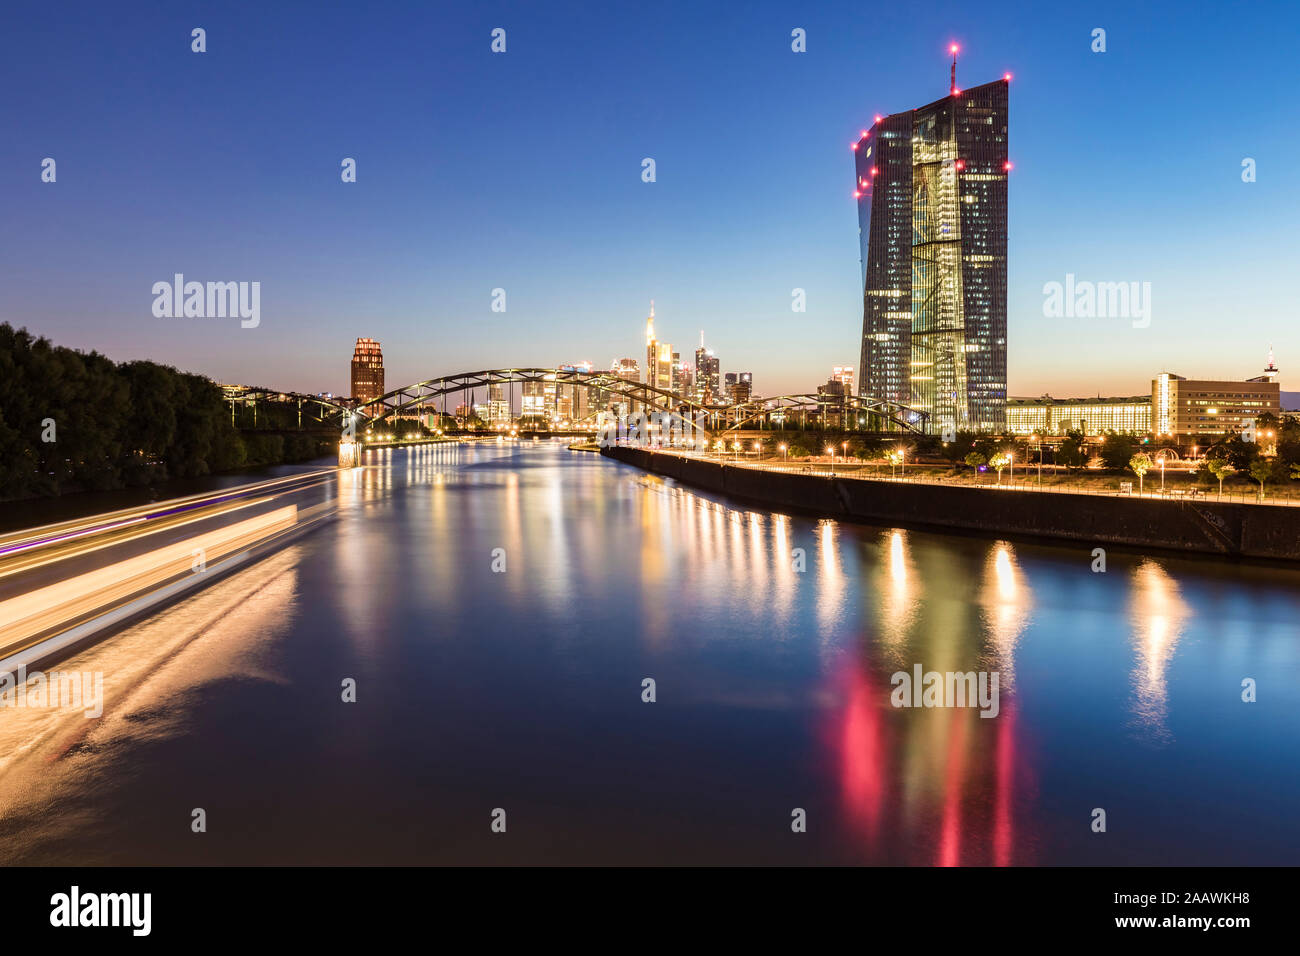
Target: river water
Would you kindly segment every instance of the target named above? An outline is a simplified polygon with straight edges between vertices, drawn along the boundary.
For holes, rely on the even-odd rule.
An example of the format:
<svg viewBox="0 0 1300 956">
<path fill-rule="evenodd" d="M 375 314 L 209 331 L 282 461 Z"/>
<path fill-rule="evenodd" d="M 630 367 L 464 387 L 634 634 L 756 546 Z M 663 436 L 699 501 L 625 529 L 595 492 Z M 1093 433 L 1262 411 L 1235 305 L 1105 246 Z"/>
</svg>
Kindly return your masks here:
<svg viewBox="0 0 1300 956">
<path fill-rule="evenodd" d="M 541 863 L 1204 864 L 1300 862 L 1300 571 L 1109 549 L 1102 574 L 1090 546 L 1030 544 L 778 515 L 714 497 L 561 444 L 443 445 L 370 454 L 370 465 L 339 477 L 337 519 L 281 551 L 58 666 L 103 674 L 106 704 L 98 720 L 61 710 L 0 709 L 0 863 Z M 922 671 L 998 674 L 997 716 L 974 707 L 893 707 L 894 674 Z M 1255 701 L 1242 701 L 1244 679 L 1255 681 Z M 342 701 L 344 682 L 355 681 L 356 702 Z"/>
</svg>

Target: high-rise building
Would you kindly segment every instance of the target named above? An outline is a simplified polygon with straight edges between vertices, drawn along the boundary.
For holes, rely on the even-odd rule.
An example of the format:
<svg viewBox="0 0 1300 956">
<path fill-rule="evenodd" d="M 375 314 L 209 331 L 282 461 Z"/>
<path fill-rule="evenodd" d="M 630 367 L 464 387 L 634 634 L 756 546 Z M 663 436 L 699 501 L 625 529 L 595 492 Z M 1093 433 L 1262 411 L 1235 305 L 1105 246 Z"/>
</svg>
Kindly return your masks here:
<svg viewBox="0 0 1300 956">
<path fill-rule="evenodd" d="M 839 382 L 843 385 L 843 395 L 854 395 L 853 385 L 854 383 L 854 367 L 850 366 L 834 366 L 832 373 L 831 380 Z"/>
<path fill-rule="evenodd" d="M 703 343 L 703 332 L 701 332 L 701 343 L 695 354 L 694 396 L 697 403 L 706 405 L 717 404 L 720 400 L 721 392 L 720 361 L 711 350 L 706 348 Z"/>
<path fill-rule="evenodd" d="M 557 388 L 556 417 L 560 423 L 572 425 L 582 421 L 589 415 L 589 394 L 590 390 L 589 386 L 573 383 L 560 383 Z M 559 365 L 558 370 L 564 372 L 572 372 L 591 373 L 594 367 L 590 361 Z"/>
<path fill-rule="evenodd" d="M 752 395 L 752 372 L 734 372 L 725 374 L 725 390 L 728 403 L 737 404 L 748 402 Z"/>
<path fill-rule="evenodd" d="M 485 421 L 492 425 L 501 424 L 506 424 L 510 421 L 511 415 L 510 403 L 506 395 L 504 384 L 497 383 L 488 385 L 488 400 L 486 408 Z"/>
<path fill-rule="evenodd" d="M 359 337 L 356 341 L 351 362 L 351 396 L 355 406 L 364 410 L 366 414 L 371 415 L 378 413 L 378 407 L 370 404 L 385 393 L 385 381 L 383 357 L 380 343 L 374 339 Z"/>
<path fill-rule="evenodd" d="M 521 391 L 521 417 L 532 419 L 532 424 L 536 424 L 540 420 L 548 418 L 546 401 L 547 402 L 546 383 L 541 381 L 523 381 Z"/>
<path fill-rule="evenodd" d="M 656 340 L 654 325 L 654 305 L 652 300 L 649 316 L 646 321 L 646 352 L 645 383 L 656 388 L 666 391 L 673 391 L 673 363 L 674 355 L 671 344 Z M 666 407 L 671 402 L 667 396 L 657 396 L 651 400 L 654 404 Z"/>
<path fill-rule="evenodd" d="M 674 353 L 674 392 L 679 395 L 687 397 L 692 397 L 694 393 L 692 366 L 689 362 L 681 360 L 678 353 Z"/>
<path fill-rule="evenodd" d="M 601 394 L 601 407 L 612 412 L 617 415 L 630 415 L 637 411 L 636 403 L 620 395 L 610 392 Z M 640 371 L 635 359 L 627 358 L 621 358 L 611 363 L 611 372 L 615 377 L 632 382 L 640 382 Z"/>
<path fill-rule="evenodd" d="M 923 107 L 879 118 L 854 146 L 864 301 L 859 393 L 869 400 L 898 402 L 928 414 L 927 430 L 935 434 L 946 427 L 1002 432 L 1006 422 L 1007 155 L 1009 77 L 964 91 L 955 84 L 955 49 L 950 95 Z"/>
</svg>

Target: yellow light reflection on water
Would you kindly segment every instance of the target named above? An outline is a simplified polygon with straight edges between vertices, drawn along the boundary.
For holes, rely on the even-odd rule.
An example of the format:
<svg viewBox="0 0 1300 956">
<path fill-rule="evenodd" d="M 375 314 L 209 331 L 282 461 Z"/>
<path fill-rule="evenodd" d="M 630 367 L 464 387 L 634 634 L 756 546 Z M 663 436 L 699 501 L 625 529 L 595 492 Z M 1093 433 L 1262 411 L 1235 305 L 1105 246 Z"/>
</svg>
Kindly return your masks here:
<svg viewBox="0 0 1300 956">
<path fill-rule="evenodd" d="M 989 649 L 993 658 L 990 668 L 1000 674 L 1000 685 L 1003 690 L 1010 690 L 1014 684 L 1015 666 L 1015 651 L 1020 637 L 1030 619 L 1031 593 L 1015 560 L 1012 546 L 1005 542 L 998 542 L 986 562 L 983 585 L 981 591 L 981 602 Z"/>
<path fill-rule="evenodd" d="M 1167 715 L 1167 686 L 1166 673 L 1190 613 L 1173 578 L 1156 561 L 1146 560 L 1133 571 L 1130 610 L 1133 624 L 1132 641 L 1135 658 L 1132 679 L 1135 697 L 1134 715 L 1140 725 L 1153 740 L 1167 740 L 1170 736 L 1165 723 Z"/>
</svg>

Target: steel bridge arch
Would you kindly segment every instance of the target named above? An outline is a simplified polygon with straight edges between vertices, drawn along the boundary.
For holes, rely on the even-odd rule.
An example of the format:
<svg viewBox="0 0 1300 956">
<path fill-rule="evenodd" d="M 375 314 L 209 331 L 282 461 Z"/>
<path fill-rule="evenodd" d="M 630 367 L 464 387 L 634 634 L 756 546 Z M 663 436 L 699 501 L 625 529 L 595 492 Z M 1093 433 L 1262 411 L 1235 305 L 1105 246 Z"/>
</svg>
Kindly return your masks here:
<svg viewBox="0 0 1300 956">
<path fill-rule="evenodd" d="M 852 412 L 855 416 L 864 412 L 883 417 L 903 429 L 919 435 L 925 434 L 924 423 L 929 417 L 927 413 L 896 402 L 867 400 L 859 396 L 837 396 L 818 393 L 803 393 L 750 400 L 732 408 L 741 408 L 751 413 L 726 429 L 726 433 L 735 432 L 754 420 L 774 413 L 799 408 L 814 408 L 821 412 Z"/>
<path fill-rule="evenodd" d="M 286 403 L 291 402 L 305 403 L 319 406 L 331 414 L 337 414 L 345 421 L 350 414 L 364 419 L 364 414 L 341 402 L 319 396 L 260 387 L 232 386 L 222 386 L 223 400 L 231 404 L 232 412 L 235 404 L 261 401 Z"/>
<path fill-rule="evenodd" d="M 612 393 L 645 406 L 680 412 L 693 418 L 698 415 L 718 416 L 725 413 L 727 406 L 707 406 L 674 392 L 644 383 L 621 378 L 609 372 L 588 372 L 558 368 L 513 368 L 486 370 L 442 376 L 395 389 L 365 404 L 365 408 L 378 410 L 368 417 L 371 425 L 402 417 L 413 408 L 424 406 L 436 399 L 450 394 L 487 388 L 491 386 L 530 382 L 552 382 L 556 384 L 585 386 Z M 446 413 L 444 400 L 442 412 Z"/>
</svg>

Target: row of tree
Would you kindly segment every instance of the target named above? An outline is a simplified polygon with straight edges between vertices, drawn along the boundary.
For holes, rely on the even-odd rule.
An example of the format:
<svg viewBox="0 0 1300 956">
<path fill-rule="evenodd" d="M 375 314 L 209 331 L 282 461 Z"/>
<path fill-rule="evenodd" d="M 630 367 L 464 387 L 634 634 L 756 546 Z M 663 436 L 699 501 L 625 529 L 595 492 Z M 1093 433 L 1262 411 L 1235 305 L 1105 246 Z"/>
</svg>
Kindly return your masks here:
<svg viewBox="0 0 1300 956">
<path fill-rule="evenodd" d="M 301 460 L 319 453 L 318 444 L 307 435 L 251 435 L 246 439 L 233 425 L 219 386 L 205 377 L 146 361 L 116 363 L 95 352 L 86 353 L 61 347 L 4 323 L 0 325 L 0 500 L 57 494 L 73 490 L 104 490 L 288 460 Z"/>
</svg>

